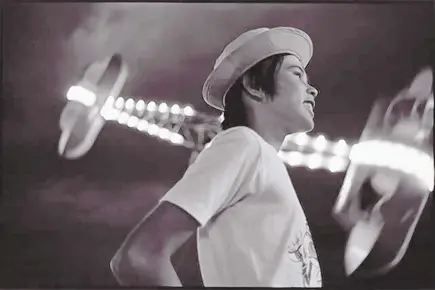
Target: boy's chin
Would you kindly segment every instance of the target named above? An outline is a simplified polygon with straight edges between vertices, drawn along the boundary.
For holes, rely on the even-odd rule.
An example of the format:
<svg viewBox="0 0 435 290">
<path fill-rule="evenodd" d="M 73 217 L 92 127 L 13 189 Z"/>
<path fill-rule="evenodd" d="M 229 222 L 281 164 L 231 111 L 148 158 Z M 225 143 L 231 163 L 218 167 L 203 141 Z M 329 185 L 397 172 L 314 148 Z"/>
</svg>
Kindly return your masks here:
<svg viewBox="0 0 435 290">
<path fill-rule="evenodd" d="M 311 119 L 312 120 L 307 120 L 307 121 L 304 125 L 302 130 L 300 131 L 303 132 L 308 133 L 312 131 L 314 129 L 314 125 L 315 125 L 313 120 Z"/>
</svg>

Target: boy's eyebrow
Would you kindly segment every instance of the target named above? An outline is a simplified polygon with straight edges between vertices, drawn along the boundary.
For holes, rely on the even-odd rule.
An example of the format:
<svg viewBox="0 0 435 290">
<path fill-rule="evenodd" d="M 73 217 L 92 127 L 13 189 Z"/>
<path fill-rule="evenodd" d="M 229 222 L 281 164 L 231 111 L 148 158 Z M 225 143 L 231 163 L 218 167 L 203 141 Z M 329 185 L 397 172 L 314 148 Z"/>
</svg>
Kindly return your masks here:
<svg viewBox="0 0 435 290">
<path fill-rule="evenodd" d="M 300 71 L 301 69 L 301 71 L 305 77 L 308 83 L 309 81 L 309 79 L 307 74 L 305 70 L 300 66 L 295 64 L 292 64 L 287 66 L 290 70 L 290 68 L 298 68 Z"/>
</svg>

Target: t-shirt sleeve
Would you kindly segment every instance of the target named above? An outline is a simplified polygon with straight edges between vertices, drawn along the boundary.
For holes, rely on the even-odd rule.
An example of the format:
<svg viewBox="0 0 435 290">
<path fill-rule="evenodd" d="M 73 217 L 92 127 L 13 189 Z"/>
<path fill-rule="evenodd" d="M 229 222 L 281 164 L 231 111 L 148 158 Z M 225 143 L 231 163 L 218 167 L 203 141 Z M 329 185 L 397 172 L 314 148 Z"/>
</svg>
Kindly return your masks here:
<svg viewBox="0 0 435 290">
<path fill-rule="evenodd" d="M 257 183 L 260 160 L 260 144 L 252 135 L 243 128 L 234 128 L 223 132 L 215 137 L 208 148 L 204 149 L 186 171 L 182 178 L 167 192 L 160 202 L 166 201 L 178 206 L 188 213 L 193 217 L 203 226 L 216 214 L 234 202 L 235 198 L 239 199 L 248 193 L 251 184 Z"/>
</svg>

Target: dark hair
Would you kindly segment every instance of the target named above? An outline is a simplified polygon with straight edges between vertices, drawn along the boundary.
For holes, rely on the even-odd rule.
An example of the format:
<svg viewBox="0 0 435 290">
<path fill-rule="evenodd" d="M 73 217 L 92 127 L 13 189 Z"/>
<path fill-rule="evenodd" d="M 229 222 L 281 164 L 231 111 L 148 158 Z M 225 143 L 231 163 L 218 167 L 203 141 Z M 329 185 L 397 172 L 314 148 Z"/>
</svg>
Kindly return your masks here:
<svg viewBox="0 0 435 290">
<path fill-rule="evenodd" d="M 264 59 L 248 70 L 245 74 L 247 74 L 252 87 L 256 89 L 260 89 L 272 97 L 275 93 L 275 76 L 283 61 L 285 54 L 277 54 Z M 249 122 L 245 105 L 242 98 L 242 92 L 245 90 L 242 83 L 243 76 L 241 76 L 230 89 L 227 94 L 225 100 L 224 120 L 220 126 L 224 130 L 237 126 L 249 126 Z"/>
</svg>

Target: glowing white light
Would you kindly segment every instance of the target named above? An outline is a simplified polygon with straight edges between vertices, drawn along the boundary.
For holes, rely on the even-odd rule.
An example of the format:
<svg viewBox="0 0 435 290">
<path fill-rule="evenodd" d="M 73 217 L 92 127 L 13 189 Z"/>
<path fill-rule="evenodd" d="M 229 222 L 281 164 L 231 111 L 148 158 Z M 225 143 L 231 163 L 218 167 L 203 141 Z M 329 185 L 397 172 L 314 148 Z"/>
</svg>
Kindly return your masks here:
<svg viewBox="0 0 435 290">
<path fill-rule="evenodd" d="M 135 101 L 131 98 L 129 98 L 125 103 L 125 107 L 128 112 L 132 112 L 132 111 L 135 106 Z"/>
<path fill-rule="evenodd" d="M 177 104 L 175 104 L 171 107 L 170 112 L 173 114 L 177 114 L 177 115 L 181 113 L 181 110 L 179 105 Z"/>
<path fill-rule="evenodd" d="M 371 140 L 369 141 L 364 141 L 353 146 L 349 155 L 349 159 L 356 163 L 385 167 L 411 174 L 421 179 L 422 181 L 429 190 L 433 190 L 434 182 L 434 173 L 433 158 L 424 152 L 401 144 L 396 144 L 385 141 Z"/>
<path fill-rule="evenodd" d="M 158 133 L 158 136 L 162 139 L 166 140 L 170 138 L 171 132 L 166 128 L 161 128 Z"/>
<path fill-rule="evenodd" d="M 344 172 L 348 164 L 348 161 L 344 158 L 342 158 L 338 156 L 334 156 L 330 158 L 326 164 L 327 168 L 330 172 Z"/>
<path fill-rule="evenodd" d="M 194 109 L 190 106 L 186 106 L 183 110 L 183 114 L 187 116 L 194 116 L 195 114 L 195 113 Z"/>
<path fill-rule="evenodd" d="M 101 116 L 107 121 L 117 120 L 118 119 L 121 112 L 119 110 L 112 108 L 107 108 L 103 107 L 100 112 Z"/>
<path fill-rule="evenodd" d="M 175 144 L 183 144 L 184 142 L 184 138 L 181 134 L 175 133 L 171 133 L 170 137 L 170 141 Z"/>
<path fill-rule="evenodd" d="M 143 112 L 146 106 L 144 101 L 143 100 L 139 100 L 136 104 L 136 110 L 140 112 Z"/>
<path fill-rule="evenodd" d="M 209 148 L 211 144 L 210 143 L 212 142 L 209 142 L 204 145 L 204 149 L 208 148 L 208 146 Z"/>
<path fill-rule="evenodd" d="M 114 108 L 115 99 L 113 96 L 109 96 L 109 98 L 108 98 L 103 106 L 100 111 L 100 115 L 106 120 L 115 120 L 117 119 L 120 112 Z"/>
<path fill-rule="evenodd" d="M 307 161 L 306 163 L 308 168 L 312 169 L 316 169 L 321 167 L 323 159 L 322 155 L 318 153 L 313 153 L 315 154 L 311 154 L 307 157 Z"/>
<path fill-rule="evenodd" d="M 158 106 L 158 110 L 160 113 L 164 113 L 168 112 L 168 106 L 167 104 L 163 102 L 164 103 L 162 103 Z"/>
<path fill-rule="evenodd" d="M 139 122 L 139 119 L 135 116 L 131 116 L 128 121 L 127 125 L 129 126 L 127 127 L 136 127 Z"/>
<path fill-rule="evenodd" d="M 326 139 L 323 135 L 319 135 L 315 140 L 313 144 L 314 149 L 315 149 L 320 152 L 321 151 L 325 150 L 327 146 L 328 142 Z"/>
<path fill-rule="evenodd" d="M 415 171 L 414 164 L 411 159 L 419 153 L 415 150 L 411 148 L 407 148 L 407 147 L 400 144 L 389 144 L 394 151 L 397 155 L 396 158 L 390 158 L 394 156 L 389 155 L 387 156 L 383 156 L 384 161 L 379 164 L 385 164 L 390 168 L 396 170 L 401 170 L 402 164 L 403 163 L 407 163 L 410 165 L 407 167 L 402 168 L 403 171 L 411 174 Z"/>
<path fill-rule="evenodd" d="M 422 162 L 427 165 L 421 167 L 418 171 L 419 176 L 421 176 L 421 179 L 424 180 L 429 191 L 433 191 L 434 189 L 434 184 L 435 180 L 434 175 L 433 158 L 431 158 L 427 155 L 422 158 Z"/>
<path fill-rule="evenodd" d="M 155 111 L 157 108 L 157 106 L 155 102 L 154 101 L 150 101 L 152 102 L 149 102 L 147 106 L 147 110 L 151 112 Z"/>
<path fill-rule="evenodd" d="M 125 124 L 127 123 L 130 116 L 127 112 L 121 112 L 118 118 L 118 122 L 121 124 Z"/>
<path fill-rule="evenodd" d="M 298 145 L 303 146 L 307 144 L 308 144 L 309 140 L 309 136 L 305 133 L 296 133 L 298 134 L 294 134 L 291 139 L 293 139 L 293 142 L 297 144 Z"/>
<path fill-rule="evenodd" d="M 73 86 L 71 87 L 70 87 L 67 93 L 67 99 L 71 101 L 75 101 L 79 102 L 88 107 L 93 106 L 96 102 L 96 95 L 92 92 L 80 86 Z"/>
<path fill-rule="evenodd" d="M 291 166 L 298 166 L 302 165 L 304 160 L 304 156 L 301 152 L 293 151 L 294 152 L 289 152 L 285 154 L 285 161 Z"/>
<path fill-rule="evenodd" d="M 142 119 L 142 121 L 141 119 L 137 125 L 137 129 L 140 131 L 142 131 L 142 132 L 147 130 L 149 125 L 147 121 Z"/>
<path fill-rule="evenodd" d="M 332 150 L 335 155 L 340 156 L 345 156 L 347 155 L 349 150 L 349 146 L 347 144 L 345 140 L 341 139 L 336 143 L 335 143 Z"/>
<path fill-rule="evenodd" d="M 155 124 L 150 124 L 148 128 L 148 132 L 149 134 L 155 136 L 153 135 L 158 135 L 158 134 L 160 130 L 160 128 Z"/>
<path fill-rule="evenodd" d="M 118 97 L 115 103 L 115 107 L 120 110 L 123 109 L 124 105 L 125 102 L 123 97 Z"/>
<path fill-rule="evenodd" d="M 224 120 L 224 114 L 223 113 L 219 116 L 218 120 L 221 124 Z"/>
</svg>

